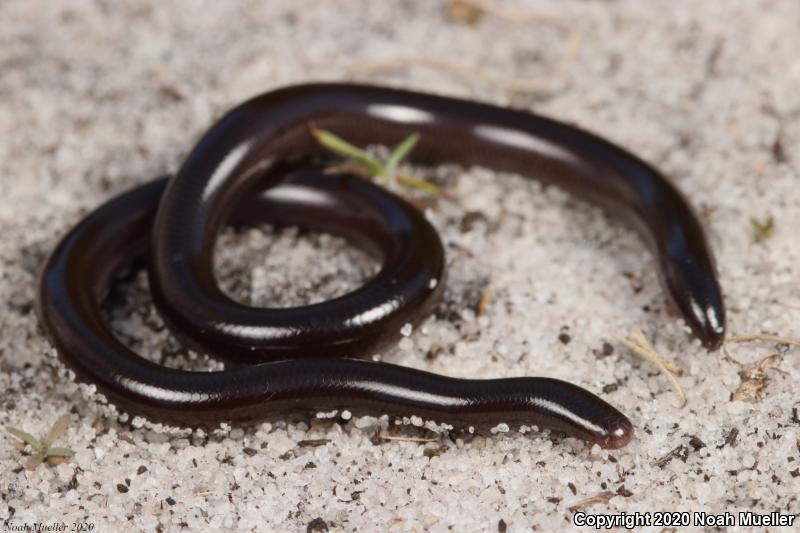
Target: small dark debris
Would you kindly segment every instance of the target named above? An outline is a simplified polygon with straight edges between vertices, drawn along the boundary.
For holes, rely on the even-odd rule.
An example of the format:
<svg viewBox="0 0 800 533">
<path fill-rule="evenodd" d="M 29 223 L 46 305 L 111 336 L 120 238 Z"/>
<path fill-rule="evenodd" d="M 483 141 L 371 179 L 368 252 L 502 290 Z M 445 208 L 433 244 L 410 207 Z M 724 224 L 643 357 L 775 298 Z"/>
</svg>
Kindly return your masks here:
<svg viewBox="0 0 800 533">
<path fill-rule="evenodd" d="M 463 323 L 462 310 L 466 307 L 472 308 L 477 314 L 489 284 L 489 280 L 487 276 L 478 276 L 469 282 L 463 290 L 458 294 L 446 291 L 442 302 L 437 308 L 435 312 L 437 317 L 453 324 Z"/>
<path fill-rule="evenodd" d="M 695 451 L 696 451 L 705 447 L 706 447 L 706 445 L 702 440 L 695 436 L 691 436 L 689 443 Z"/>
<path fill-rule="evenodd" d="M 250 457 L 254 456 L 258 454 L 258 451 L 250 447 L 247 447 L 243 448 L 243 453 Z"/>
<path fill-rule="evenodd" d="M 607 394 L 618 390 L 618 384 L 616 383 L 606 384 L 602 389 L 602 391 Z"/>
<path fill-rule="evenodd" d="M 68 491 L 69 490 L 76 490 L 79 485 L 77 478 L 79 471 L 83 472 L 82 471 L 79 466 L 77 467 L 73 474 L 73 475 L 67 486 Z"/>
<path fill-rule="evenodd" d="M 168 505 L 173 506 L 177 503 L 176 502 L 172 497 L 167 497 L 165 500 Z"/>
<path fill-rule="evenodd" d="M 381 431 L 379 428 L 372 436 L 370 439 L 371 444 L 375 446 L 379 446 L 384 444 L 389 441 L 387 441 L 381 437 Z"/>
<path fill-rule="evenodd" d="M 617 494 L 626 498 L 633 496 L 633 494 L 630 490 L 626 489 L 624 485 L 621 485 L 617 490 Z"/>
<path fill-rule="evenodd" d="M 425 356 L 426 360 L 431 361 L 435 360 L 439 355 L 449 350 L 447 347 L 437 344 L 433 344 L 427 352 Z"/>
<path fill-rule="evenodd" d="M 774 159 L 775 163 L 785 163 L 787 160 L 785 149 L 782 140 L 779 135 L 774 142 L 772 146 L 772 152 Z"/>
<path fill-rule="evenodd" d="M 575 485 L 571 482 L 569 482 L 568 485 L 569 489 L 572 491 L 573 495 L 577 495 L 577 490 Z"/>
<path fill-rule="evenodd" d="M 158 90 L 161 95 L 167 97 L 173 101 L 178 102 L 183 101 L 185 98 L 181 91 L 176 87 L 172 85 L 164 83 L 160 86 Z"/>
<path fill-rule="evenodd" d="M 147 467 L 143 465 L 142 465 L 138 467 L 137 471 L 137 475 L 140 475 L 148 471 Z"/>
<path fill-rule="evenodd" d="M 643 286 L 641 283 L 641 278 L 632 272 L 623 272 L 623 275 L 630 281 L 632 289 L 634 294 L 638 294 L 643 290 Z"/>
<path fill-rule="evenodd" d="M 319 533 L 328 531 L 328 526 L 326 522 L 322 518 L 318 517 L 309 522 L 307 526 L 307 533 Z"/>
<path fill-rule="evenodd" d="M 440 446 L 436 447 L 432 447 L 426 448 L 423 452 L 424 456 L 430 459 L 438 456 L 442 454 L 446 449 L 445 447 Z"/>
<path fill-rule="evenodd" d="M 727 446 L 735 447 L 739 432 L 738 428 L 732 428 L 728 434 L 726 438 L 724 443 L 718 448 L 721 448 Z"/>
<path fill-rule="evenodd" d="M 597 360 L 602 359 L 611 355 L 614 353 L 614 348 L 609 342 L 604 342 L 600 350 L 594 349 L 593 352 Z"/>
<path fill-rule="evenodd" d="M 681 458 L 684 463 L 688 456 L 689 451 L 687 447 L 683 445 L 680 445 L 670 451 L 665 455 L 656 461 L 654 464 L 662 468 L 673 459 L 677 457 Z"/>
<path fill-rule="evenodd" d="M 715 43 L 706 61 L 706 77 L 710 77 L 718 75 L 718 64 L 724 48 L 725 42 L 722 38 L 718 38 Z"/>
<path fill-rule="evenodd" d="M 360 499 L 360 494 L 366 491 L 353 491 L 351 494 L 351 499 L 352 501 L 356 501 Z"/>
<path fill-rule="evenodd" d="M 286 461 L 292 458 L 293 456 L 293 454 L 290 449 L 289 451 L 286 452 L 280 455 L 279 458 L 280 459 L 284 461 Z"/>
<path fill-rule="evenodd" d="M 498 522 L 497 527 L 498 533 L 505 533 L 507 530 L 507 526 L 506 522 L 502 519 L 501 518 Z"/>
<path fill-rule="evenodd" d="M 317 468 L 317 465 L 313 462 L 308 462 L 304 465 L 304 469 L 312 469 Z"/>
<path fill-rule="evenodd" d="M 796 407 L 792 407 L 792 415 L 790 419 L 793 423 L 800 424 L 800 418 L 798 418 L 798 410 Z"/>
<path fill-rule="evenodd" d="M 561 333 L 558 337 L 559 341 L 563 344 L 568 344 L 571 340 L 571 336 L 565 333 Z"/>
<path fill-rule="evenodd" d="M 461 221 L 459 229 L 463 234 L 470 231 L 480 222 L 485 223 L 489 222 L 487 218 L 482 212 L 476 211 L 470 211 L 465 213 Z"/>
<path fill-rule="evenodd" d="M 118 483 L 116 486 L 118 492 L 122 493 L 126 493 L 129 491 L 129 487 L 122 483 Z"/>
<path fill-rule="evenodd" d="M 317 447 L 325 445 L 329 443 L 331 439 L 326 439 L 316 439 L 302 440 L 297 443 L 298 446 L 302 448 L 311 447 Z"/>
<path fill-rule="evenodd" d="M 546 499 L 549 503 L 556 504 L 556 506 L 559 502 L 560 504 L 561 498 L 555 497 L 550 497 Z"/>
</svg>

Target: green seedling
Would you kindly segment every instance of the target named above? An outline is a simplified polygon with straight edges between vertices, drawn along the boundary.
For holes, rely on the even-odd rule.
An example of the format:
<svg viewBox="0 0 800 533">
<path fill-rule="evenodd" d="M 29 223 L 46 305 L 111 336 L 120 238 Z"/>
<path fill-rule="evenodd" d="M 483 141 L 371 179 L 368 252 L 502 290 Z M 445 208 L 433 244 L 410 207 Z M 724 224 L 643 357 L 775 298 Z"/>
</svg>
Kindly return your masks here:
<svg viewBox="0 0 800 533">
<path fill-rule="evenodd" d="M 394 148 L 384 163 L 364 150 L 353 145 L 329 131 L 320 129 L 312 122 L 309 126 L 309 131 L 318 143 L 329 151 L 346 158 L 360 167 L 368 173 L 376 183 L 387 185 L 392 178 L 399 183 L 407 187 L 416 189 L 432 196 L 441 196 L 440 190 L 437 186 L 429 182 L 414 177 L 397 175 L 397 169 L 400 163 L 413 149 L 420 139 L 419 134 L 415 133 L 408 136 Z"/>
<path fill-rule="evenodd" d="M 768 240 L 774 233 L 775 227 L 774 218 L 770 215 L 764 220 L 760 220 L 753 217 L 750 220 L 752 226 L 753 240 L 756 244 Z"/>
<path fill-rule="evenodd" d="M 30 446 L 32 452 L 25 467 L 29 470 L 33 470 L 46 460 L 67 460 L 74 456 L 75 452 L 68 448 L 52 446 L 53 442 L 64 433 L 69 423 L 69 415 L 65 415 L 59 418 L 42 441 L 24 431 L 14 427 L 8 427 L 7 431 L 24 443 Z"/>
</svg>

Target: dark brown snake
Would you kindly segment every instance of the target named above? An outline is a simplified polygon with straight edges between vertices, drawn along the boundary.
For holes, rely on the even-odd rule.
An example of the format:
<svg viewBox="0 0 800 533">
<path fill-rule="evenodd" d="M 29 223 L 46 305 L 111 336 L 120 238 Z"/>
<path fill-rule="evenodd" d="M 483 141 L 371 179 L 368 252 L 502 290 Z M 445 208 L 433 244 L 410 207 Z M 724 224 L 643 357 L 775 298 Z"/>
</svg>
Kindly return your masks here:
<svg viewBox="0 0 800 533">
<path fill-rule="evenodd" d="M 455 379 L 386 363 L 357 360 L 396 340 L 404 323 L 416 323 L 435 307 L 444 287 L 444 250 L 436 232 L 416 209 L 385 190 L 352 176 L 330 176 L 314 170 L 307 159 L 321 150 L 306 128 L 310 121 L 357 144 L 394 144 L 415 131 L 421 136 L 412 158 L 421 164 L 451 162 L 522 174 L 556 186 L 630 220 L 644 237 L 656 259 L 663 287 L 671 303 L 706 348 L 717 349 L 725 335 L 725 312 L 711 254 L 700 225 L 684 197 L 653 167 L 622 148 L 578 128 L 531 113 L 457 99 L 379 87 L 338 84 L 298 85 L 260 95 L 230 111 L 203 136 L 174 177 L 148 183 L 118 196 L 91 213 L 64 237 L 49 259 L 42 274 L 36 307 L 40 321 L 64 362 L 119 407 L 154 420 L 187 425 L 253 420 L 295 413 L 347 410 L 354 414 L 416 416 L 459 427 L 518 424 L 558 430 L 611 449 L 626 445 L 633 435 L 633 426 L 623 414 L 586 390 L 559 380 L 533 377 L 483 380 Z M 383 258 L 382 270 L 358 290 L 326 302 L 295 308 L 253 308 L 231 300 L 217 286 L 212 267 L 213 244 L 225 223 L 267 223 L 300 225 L 341 235 Z M 191 348 L 234 363 L 222 372 L 191 372 L 166 368 L 139 357 L 113 336 L 98 307 L 118 272 L 133 260 L 147 257 L 153 299 L 171 330 Z"/>
</svg>

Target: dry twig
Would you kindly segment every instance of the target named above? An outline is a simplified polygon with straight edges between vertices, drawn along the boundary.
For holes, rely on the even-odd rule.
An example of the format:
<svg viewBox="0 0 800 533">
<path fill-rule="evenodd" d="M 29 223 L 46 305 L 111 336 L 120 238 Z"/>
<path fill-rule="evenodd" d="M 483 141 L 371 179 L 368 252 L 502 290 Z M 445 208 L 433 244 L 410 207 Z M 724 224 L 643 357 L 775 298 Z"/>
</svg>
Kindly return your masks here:
<svg viewBox="0 0 800 533">
<path fill-rule="evenodd" d="M 439 438 L 409 437 L 401 436 L 379 435 L 378 437 L 383 440 L 390 441 L 401 441 L 406 442 L 425 443 L 429 443 L 436 442 L 440 440 Z"/>
<path fill-rule="evenodd" d="M 610 491 L 605 491 L 595 495 L 584 499 L 569 507 L 570 512 L 573 512 L 587 508 L 597 504 L 608 503 L 616 494 Z"/>
<path fill-rule="evenodd" d="M 753 334 L 733 336 L 725 340 L 725 344 L 730 344 L 747 342 L 760 341 L 774 342 L 796 346 L 800 347 L 800 340 L 778 336 L 778 335 L 761 333 L 759 334 Z"/>
<path fill-rule="evenodd" d="M 619 337 L 617 339 L 634 353 L 656 365 L 671 383 L 673 389 L 681 401 L 681 408 L 687 404 L 687 398 L 684 390 L 676 379 L 675 375 L 683 375 L 683 369 L 662 357 L 649 342 L 638 327 L 633 330 L 630 339 Z"/>
<path fill-rule="evenodd" d="M 425 57 L 412 57 L 385 59 L 360 63 L 349 67 L 350 73 L 355 76 L 367 75 L 383 71 L 422 67 L 444 71 L 455 76 L 472 80 L 480 80 L 491 85 L 516 93 L 536 92 L 553 90 L 563 82 L 577 58 L 581 45 L 581 34 L 576 28 L 563 20 L 527 10 L 503 5 L 491 0 L 461 0 L 462 3 L 515 24 L 536 24 L 550 26 L 567 35 L 566 46 L 558 65 L 554 72 L 547 76 L 535 77 L 510 78 L 479 68 L 450 62 L 445 60 Z"/>
</svg>

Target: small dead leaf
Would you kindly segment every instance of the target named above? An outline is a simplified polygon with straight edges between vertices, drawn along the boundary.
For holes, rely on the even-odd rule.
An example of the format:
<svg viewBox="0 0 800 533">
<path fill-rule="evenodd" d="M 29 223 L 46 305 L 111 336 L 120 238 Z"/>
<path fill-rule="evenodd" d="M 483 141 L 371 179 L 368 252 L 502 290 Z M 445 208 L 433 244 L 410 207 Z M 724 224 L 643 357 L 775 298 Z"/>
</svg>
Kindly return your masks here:
<svg viewBox="0 0 800 533">
<path fill-rule="evenodd" d="M 491 287 L 487 287 L 482 296 L 479 302 L 477 310 L 476 317 L 480 317 L 484 315 L 488 309 L 492 299 L 493 295 L 493 291 Z"/>
<path fill-rule="evenodd" d="M 732 397 L 731 401 L 742 401 L 756 403 L 761 401 L 769 382 L 766 372 L 775 364 L 776 360 L 780 357 L 780 353 L 771 353 L 742 370 L 740 374 L 742 381 L 739 387 Z"/>
</svg>

